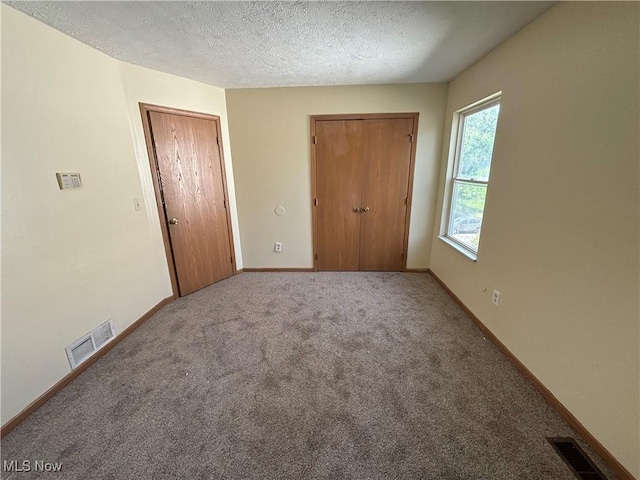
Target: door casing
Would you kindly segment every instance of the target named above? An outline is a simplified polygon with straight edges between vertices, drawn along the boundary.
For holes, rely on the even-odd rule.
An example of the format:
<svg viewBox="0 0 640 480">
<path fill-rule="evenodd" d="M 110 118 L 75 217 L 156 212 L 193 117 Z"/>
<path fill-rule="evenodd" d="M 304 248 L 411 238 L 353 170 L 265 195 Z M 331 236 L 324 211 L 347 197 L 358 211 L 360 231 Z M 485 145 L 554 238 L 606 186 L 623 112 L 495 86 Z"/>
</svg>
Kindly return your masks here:
<svg viewBox="0 0 640 480">
<path fill-rule="evenodd" d="M 345 120 L 397 119 L 412 119 L 413 123 L 413 135 L 411 145 L 409 176 L 407 192 L 407 206 L 404 231 L 403 252 L 402 264 L 401 271 L 407 271 L 408 245 L 414 176 L 415 158 L 417 142 L 417 137 L 419 113 L 415 112 L 409 113 L 357 114 L 314 115 L 310 116 L 310 137 L 311 159 L 312 185 L 312 196 L 311 200 L 313 233 L 313 270 L 318 272 L 318 260 L 317 256 L 318 246 L 318 228 L 317 207 L 316 203 L 317 195 L 317 163 L 316 150 L 314 147 L 316 135 L 316 125 L 318 121 Z"/>
<path fill-rule="evenodd" d="M 179 289 L 174 257 L 170 239 L 165 209 L 162 200 L 162 190 L 159 175 L 159 168 L 155 152 L 150 123 L 149 112 L 156 112 L 209 120 L 213 120 L 216 126 L 216 134 L 218 138 L 218 146 L 221 162 L 224 199 L 227 206 L 226 210 L 232 266 L 233 273 L 238 274 L 235 252 L 228 194 L 227 179 L 223 150 L 220 120 L 219 116 L 151 104 L 139 103 L 148 155 L 154 187 L 156 204 L 158 211 L 166 257 L 171 281 L 174 300 L 179 297 Z"/>
</svg>

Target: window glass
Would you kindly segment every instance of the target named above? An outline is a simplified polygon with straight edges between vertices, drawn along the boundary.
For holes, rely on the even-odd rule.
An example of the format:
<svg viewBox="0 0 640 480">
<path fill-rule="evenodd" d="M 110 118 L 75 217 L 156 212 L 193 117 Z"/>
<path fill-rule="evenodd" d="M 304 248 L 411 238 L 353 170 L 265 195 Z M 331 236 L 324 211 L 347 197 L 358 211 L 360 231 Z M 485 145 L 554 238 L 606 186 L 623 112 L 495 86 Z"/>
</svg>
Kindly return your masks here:
<svg viewBox="0 0 640 480">
<path fill-rule="evenodd" d="M 464 178 L 488 181 L 499 110 L 499 103 L 490 107 L 465 116 L 463 120 L 463 132 L 460 149 L 460 158 L 458 174 L 458 178 Z"/>
<path fill-rule="evenodd" d="M 472 250 L 477 251 L 479 241 L 487 187 L 483 185 L 455 182 L 453 190 L 449 235 Z"/>
</svg>

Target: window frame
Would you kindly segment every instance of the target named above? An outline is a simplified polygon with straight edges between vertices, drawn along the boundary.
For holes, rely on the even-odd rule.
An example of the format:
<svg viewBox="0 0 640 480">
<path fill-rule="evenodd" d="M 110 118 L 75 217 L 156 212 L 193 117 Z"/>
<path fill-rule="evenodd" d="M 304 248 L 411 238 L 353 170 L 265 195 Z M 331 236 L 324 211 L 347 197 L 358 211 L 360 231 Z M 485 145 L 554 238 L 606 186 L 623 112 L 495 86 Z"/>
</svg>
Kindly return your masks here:
<svg viewBox="0 0 640 480">
<path fill-rule="evenodd" d="M 461 150 L 464 133 L 464 124 L 466 117 L 497 105 L 501 106 L 502 91 L 494 94 L 456 111 L 453 118 L 450 145 L 450 151 L 448 166 L 448 174 L 446 184 L 447 195 L 442 214 L 441 231 L 439 238 L 474 261 L 477 259 L 479 248 L 474 249 L 450 235 L 450 230 L 452 219 L 454 199 L 455 184 L 484 185 L 488 193 L 491 169 L 486 180 L 480 180 L 459 176 Z M 501 108 L 497 119 L 490 165 L 492 165 L 493 160 Z M 483 220 L 485 209 L 483 206 Z"/>
</svg>

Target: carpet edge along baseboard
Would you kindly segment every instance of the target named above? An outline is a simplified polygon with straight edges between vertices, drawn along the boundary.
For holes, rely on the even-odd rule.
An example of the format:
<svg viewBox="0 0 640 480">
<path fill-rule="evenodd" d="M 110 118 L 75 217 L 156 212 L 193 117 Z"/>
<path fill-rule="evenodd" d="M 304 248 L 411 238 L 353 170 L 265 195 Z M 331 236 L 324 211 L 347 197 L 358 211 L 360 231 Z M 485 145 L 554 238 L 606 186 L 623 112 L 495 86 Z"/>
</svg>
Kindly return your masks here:
<svg viewBox="0 0 640 480">
<path fill-rule="evenodd" d="M 261 268 L 243 268 L 241 272 L 246 272 L 250 273 L 255 272 L 312 272 L 315 270 L 312 268 L 288 268 L 266 267 Z"/>
<path fill-rule="evenodd" d="M 276 267 L 266 267 L 254 268 L 249 267 L 236 270 L 236 274 L 247 272 L 251 273 L 252 272 L 313 272 L 315 271 L 313 267 L 288 267 L 284 268 Z M 403 270 L 402 269 L 402 273 L 429 273 L 429 268 L 407 268 Z"/>
<path fill-rule="evenodd" d="M 135 321 L 119 334 L 110 342 L 74 370 L 70 372 L 50 388 L 32 402 L 20 412 L 1 427 L 0 438 L 4 437 L 44 404 L 53 397 L 73 380 L 86 370 L 96 361 L 103 356 L 164 306 L 174 300 L 173 295 L 162 300 L 142 316 Z"/>
<path fill-rule="evenodd" d="M 616 459 L 546 387 L 531 372 L 491 331 L 431 269 L 429 273 L 434 279 L 451 297 L 473 321 L 486 336 L 533 385 L 542 395 L 545 399 L 559 414 L 591 447 L 616 474 L 622 480 L 636 480 L 634 476 Z"/>
</svg>

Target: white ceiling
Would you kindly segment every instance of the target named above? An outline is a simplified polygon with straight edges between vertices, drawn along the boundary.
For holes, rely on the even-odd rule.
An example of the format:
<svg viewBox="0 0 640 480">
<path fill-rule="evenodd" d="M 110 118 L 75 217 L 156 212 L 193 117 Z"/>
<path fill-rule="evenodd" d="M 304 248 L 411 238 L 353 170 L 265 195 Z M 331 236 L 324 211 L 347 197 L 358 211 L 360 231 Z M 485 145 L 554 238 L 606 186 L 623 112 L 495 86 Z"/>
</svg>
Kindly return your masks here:
<svg viewBox="0 0 640 480">
<path fill-rule="evenodd" d="M 117 59 L 225 88 L 393 83 L 436 82 L 449 80 L 549 8 L 554 2 L 356 2 L 100 2 L 9 2 L 5 3 Z"/>
</svg>

